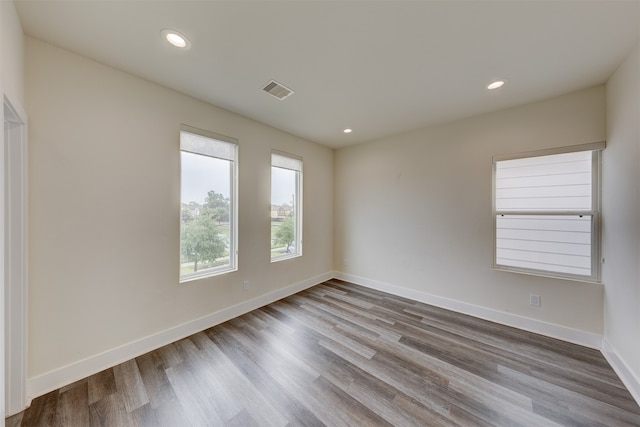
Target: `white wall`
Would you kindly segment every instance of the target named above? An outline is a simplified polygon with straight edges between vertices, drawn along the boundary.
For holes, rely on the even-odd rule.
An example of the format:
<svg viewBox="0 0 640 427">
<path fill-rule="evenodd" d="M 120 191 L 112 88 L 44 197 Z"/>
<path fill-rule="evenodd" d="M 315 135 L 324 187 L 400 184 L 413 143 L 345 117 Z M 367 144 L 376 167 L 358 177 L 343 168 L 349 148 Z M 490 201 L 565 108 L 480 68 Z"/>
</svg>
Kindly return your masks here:
<svg viewBox="0 0 640 427">
<path fill-rule="evenodd" d="M 24 106 L 24 40 L 22 28 L 15 9 L 13 1 L 6 1 L 0 1 L 0 27 L 2 32 L 0 40 L 1 60 L 2 67 L 1 74 L 2 89 L 15 108 L 20 109 Z"/>
<path fill-rule="evenodd" d="M 628 388 L 635 390 L 636 397 L 640 402 L 640 46 L 635 49 L 607 83 L 607 146 L 603 158 L 603 254 L 605 261 L 603 268 L 603 280 L 605 284 L 604 303 L 604 337 L 611 351 L 619 357 L 631 377 L 635 377 L 635 385 L 627 381 Z"/>
<path fill-rule="evenodd" d="M 337 150 L 335 161 L 335 267 L 346 278 L 395 290 L 412 297 L 441 302 L 450 307 L 460 306 L 467 311 L 527 328 L 532 325 L 518 321 L 523 317 L 537 321 L 535 329 L 542 331 L 550 324 L 561 327 L 564 339 L 570 338 L 573 330 L 587 334 L 592 340 L 591 345 L 597 346 L 602 329 L 603 285 L 530 276 L 492 270 L 492 156 L 600 141 L 605 140 L 605 88 L 600 86 L 553 99 L 391 137 L 371 143 Z M 529 293 L 542 295 L 542 307 L 536 308 L 529 305 Z"/>
<path fill-rule="evenodd" d="M 30 288 L 29 377 L 51 376 L 48 380 L 38 382 L 35 393 L 70 380 L 69 376 L 81 372 L 65 368 L 119 348 L 247 301 L 314 278 L 326 277 L 332 270 L 333 230 L 333 151 L 36 40 L 26 38 L 27 106 L 30 117 Z M 239 271 L 178 285 L 180 177 L 179 128 L 181 123 L 239 139 Z M 270 153 L 273 148 L 304 157 L 304 256 L 270 264 Z M 250 291 L 242 292 L 242 280 L 250 281 Z"/>
</svg>

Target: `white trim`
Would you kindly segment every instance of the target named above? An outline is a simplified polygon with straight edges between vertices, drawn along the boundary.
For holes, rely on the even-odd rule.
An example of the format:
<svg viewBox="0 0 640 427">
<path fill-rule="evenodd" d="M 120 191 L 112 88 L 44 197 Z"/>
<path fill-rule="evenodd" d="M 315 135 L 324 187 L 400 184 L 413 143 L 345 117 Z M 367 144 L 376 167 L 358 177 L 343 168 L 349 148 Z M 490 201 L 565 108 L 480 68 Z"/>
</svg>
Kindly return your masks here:
<svg viewBox="0 0 640 427">
<path fill-rule="evenodd" d="M 627 389 L 640 406 L 640 378 L 635 375 L 633 371 L 610 344 L 606 338 L 603 338 L 602 343 L 602 354 L 614 370 Z"/>
<path fill-rule="evenodd" d="M 601 153 L 606 147 L 606 141 L 585 144 L 554 148 L 523 153 L 493 156 L 492 173 L 492 202 L 493 228 L 492 232 L 493 244 L 493 255 L 492 268 L 497 271 L 505 271 L 522 274 L 595 283 L 601 283 L 601 259 L 602 255 L 601 240 L 601 222 L 599 214 L 601 210 L 601 189 L 602 169 Z M 553 155 L 591 151 L 591 169 L 592 197 L 590 210 L 572 210 L 556 212 L 512 209 L 496 209 L 497 163 L 506 161 Z M 497 247 L 497 216 L 516 215 L 522 216 L 537 215 L 541 216 L 570 215 L 588 215 L 592 217 L 591 240 L 591 264 L 589 276 L 563 272 L 502 264 L 498 264 Z"/>
<path fill-rule="evenodd" d="M 600 335 L 548 323 L 441 297 L 342 272 L 327 272 L 208 315 L 74 363 L 29 379 L 27 385 L 29 399 L 27 405 L 34 398 L 123 362 L 221 323 L 316 285 L 332 278 L 344 280 L 363 286 L 476 317 L 600 350 L 635 399 L 640 405 L 640 380 L 607 342 Z"/>
<path fill-rule="evenodd" d="M 498 161 L 511 160 L 528 157 L 537 157 L 557 154 L 561 154 L 584 151 L 603 151 L 606 147 L 606 141 L 558 147 L 546 149 L 500 155 L 493 155 L 493 161 L 494 163 Z"/>
<path fill-rule="evenodd" d="M 573 275 L 565 274 L 567 275 L 556 275 L 549 271 L 506 266 L 494 263 L 491 267 L 492 270 L 526 275 L 538 277 L 552 278 L 559 280 L 566 280 L 574 282 L 589 283 L 602 284 L 602 280 L 594 280 L 587 276 Z"/>
<path fill-rule="evenodd" d="M 217 134 L 182 124 L 180 128 L 180 151 L 228 161 L 230 169 L 229 222 L 229 264 L 211 268 L 207 268 L 195 273 L 180 274 L 178 279 L 180 284 L 200 279 L 233 272 L 238 270 L 238 179 L 239 145 L 237 139 Z M 179 263 L 182 259 L 182 238 L 183 222 L 181 213 L 180 230 L 180 254 Z M 184 163 L 181 156 L 181 186 L 182 184 Z M 225 147 L 220 151 L 228 151 L 225 153 L 215 152 L 219 147 Z M 182 213 L 182 190 L 181 193 L 181 203 L 179 212 Z"/>
<path fill-rule="evenodd" d="M 219 141 L 228 143 L 236 145 L 239 145 L 239 140 L 235 138 L 220 134 L 215 133 L 207 130 L 201 129 L 191 126 L 184 124 L 180 124 L 180 130 L 185 132 L 190 133 Z M 227 158 L 225 160 L 237 160 L 237 153 L 235 159 Z M 205 153 L 199 153 L 201 154 L 208 155 Z M 185 151 L 190 151 L 189 149 Z"/>
<path fill-rule="evenodd" d="M 295 253 L 291 254 L 275 255 L 271 254 L 271 263 L 302 256 L 303 252 L 303 206 L 304 202 L 303 195 L 303 157 L 294 155 L 280 151 L 272 150 L 271 157 L 271 172 L 270 177 L 272 186 L 273 184 L 273 168 L 287 169 L 295 172 L 295 191 L 293 203 L 293 207 L 295 218 Z M 272 205 L 273 207 L 273 200 L 271 200 Z"/>
<path fill-rule="evenodd" d="M 545 322 L 495 310 L 422 292 L 351 274 L 340 272 L 335 272 L 336 278 L 399 296 L 471 316 L 554 338 L 591 348 L 600 350 L 602 341 L 601 335 Z"/>
<path fill-rule="evenodd" d="M 466 303 L 441 297 L 426 293 L 342 272 L 335 272 L 335 278 L 351 282 L 363 286 L 439 307 L 528 331 L 599 350 L 616 373 L 636 402 L 640 405 L 640 379 L 620 356 L 607 340 L 600 335 L 553 324 L 481 307 Z"/>
<path fill-rule="evenodd" d="M 5 275 L 5 232 L 4 228 L 5 216 L 5 166 L 5 156 L 4 149 L 0 149 L 0 243 L 0 272 L 0 419 L 4 419 L 6 415 L 6 381 L 5 356 L 6 348 L 5 323 L 6 310 L 5 291 L 6 284 Z M 4 137 L 5 133 L 3 120 L 0 125 L 3 145 L 4 147 Z"/>
<path fill-rule="evenodd" d="M 27 340 L 28 272 L 27 263 L 28 257 L 27 238 L 27 193 L 28 189 L 27 176 L 27 133 L 26 116 L 23 110 L 14 106 L 4 94 L 3 101 L 3 168 L 5 181 L 2 185 L 3 211 L 4 217 L 2 224 L 4 235 L 4 270 L 3 274 L 5 299 L 3 304 L 5 325 L 4 374 L 3 388 L 6 393 L 5 400 L 5 415 L 13 415 L 23 410 L 27 402 L 26 384 L 27 370 Z"/>
<path fill-rule="evenodd" d="M 29 379 L 27 385 L 28 394 L 30 399 L 37 397 L 71 383 L 171 343 L 224 322 L 321 283 L 334 277 L 333 272 L 328 272 L 268 293 L 166 330 L 137 340 L 57 369 Z"/>
</svg>

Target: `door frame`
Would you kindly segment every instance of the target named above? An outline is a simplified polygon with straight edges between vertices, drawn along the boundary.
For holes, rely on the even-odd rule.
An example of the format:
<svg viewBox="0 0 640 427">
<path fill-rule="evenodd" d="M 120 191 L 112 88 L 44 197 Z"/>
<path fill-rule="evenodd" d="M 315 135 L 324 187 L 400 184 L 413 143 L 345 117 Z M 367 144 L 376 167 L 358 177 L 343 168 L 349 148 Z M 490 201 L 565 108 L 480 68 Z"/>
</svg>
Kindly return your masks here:
<svg viewBox="0 0 640 427">
<path fill-rule="evenodd" d="M 27 405 L 27 390 L 26 386 L 27 364 L 27 291 L 28 277 L 27 260 L 28 256 L 27 247 L 27 207 L 28 203 L 27 192 L 27 137 L 26 115 L 17 110 L 5 95 L 3 99 L 4 122 L 2 156 L 2 185 L 0 186 L 2 209 L 3 272 L 2 277 L 4 292 L 4 368 L 5 414 L 9 416 L 24 410 Z"/>
</svg>

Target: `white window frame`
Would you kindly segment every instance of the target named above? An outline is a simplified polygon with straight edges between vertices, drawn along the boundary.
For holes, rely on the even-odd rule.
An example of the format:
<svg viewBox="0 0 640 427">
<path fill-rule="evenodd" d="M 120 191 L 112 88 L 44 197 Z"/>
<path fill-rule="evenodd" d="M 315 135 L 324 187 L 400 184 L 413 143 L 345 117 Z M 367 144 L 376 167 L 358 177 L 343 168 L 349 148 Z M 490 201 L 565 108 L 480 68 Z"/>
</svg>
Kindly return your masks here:
<svg viewBox="0 0 640 427">
<path fill-rule="evenodd" d="M 238 267 L 238 183 L 238 140 L 234 138 L 218 134 L 186 125 L 180 125 L 180 153 L 187 152 L 230 161 L 230 172 L 229 231 L 229 264 L 222 266 L 207 268 L 196 272 L 183 275 L 179 273 L 179 282 L 183 283 L 195 280 L 227 273 L 237 271 Z M 230 154 L 222 156 L 215 155 L 207 152 L 199 147 L 183 143 L 182 132 L 189 133 L 210 139 L 214 141 L 230 144 L 232 148 Z M 180 232 L 180 240 L 179 244 L 181 249 L 181 241 L 182 237 Z M 179 223 L 182 224 L 182 218 Z M 182 255 L 180 252 L 180 260 Z"/>
<path fill-rule="evenodd" d="M 605 141 L 596 143 L 584 144 L 529 152 L 497 156 L 493 156 L 492 191 L 493 244 L 493 269 L 512 272 L 547 277 L 558 278 L 586 282 L 600 283 L 601 277 L 601 227 L 600 223 L 601 199 L 601 152 L 606 146 Z M 496 168 L 497 162 L 518 159 L 576 152 L 592 151 L 592 206 L 591 210 L 555 211 L 500 211 L 496 209 Z M 502 265 L 497 263 L 497 219 L 498 215 L 525 215 L 548 216 L 591 216 L 591 276 Z"/>
<path fill-rule="evenodd" d="M 271 263 L 302 256 L 302 250 L 303 243 L 302 232 L 303 228 L 302 224 L 303 220 L 303 158 L 292 154 L 276 150 L 272 150 L 271 155 L 271 168 L 276 167 L 296 171 L 296 191 L 294 203 L 295 203 L 294 209 L 296 233 L 295 248 L 295 253 L 270 256 Z M 272 180 L 272 173 L 270 175 Z"/>
</svg>

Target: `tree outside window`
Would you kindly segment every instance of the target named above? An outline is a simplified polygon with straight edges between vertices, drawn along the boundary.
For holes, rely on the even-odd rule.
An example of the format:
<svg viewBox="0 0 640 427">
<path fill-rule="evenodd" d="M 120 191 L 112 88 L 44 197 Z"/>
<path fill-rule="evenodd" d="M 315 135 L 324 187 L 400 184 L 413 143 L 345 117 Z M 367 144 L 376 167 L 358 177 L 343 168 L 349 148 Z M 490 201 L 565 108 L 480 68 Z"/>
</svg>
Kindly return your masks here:
<svg viewBox="0 0 640 427">
<path fill-rule="evenodd" d="M 272 153 L 271 188 L 271 260 L 276 261 L 302 255 L 302 250 L 302 216 L 301 212 L 302 202 L 302 159 L 278 153 Z"/>
<path fill-rule="evenodd" d="M 180 280 L 185 281 L 236 270 L 235 167 L 236 144 L 217 139 L 201 134 L 182 130 L 181 135 L 181 177 Z"/>
</svg>

